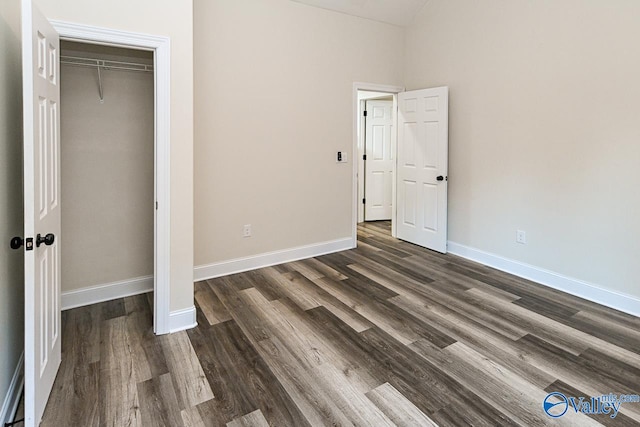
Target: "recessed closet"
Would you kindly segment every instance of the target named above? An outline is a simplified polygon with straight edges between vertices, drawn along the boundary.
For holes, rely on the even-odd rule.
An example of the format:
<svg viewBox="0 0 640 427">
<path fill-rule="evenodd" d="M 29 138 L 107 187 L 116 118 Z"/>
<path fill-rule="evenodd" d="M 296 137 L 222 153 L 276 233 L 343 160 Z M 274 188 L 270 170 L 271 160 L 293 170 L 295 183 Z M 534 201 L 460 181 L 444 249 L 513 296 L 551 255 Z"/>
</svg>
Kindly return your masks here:
<svg viewBox="0 0 640 427">
<path fill-rule="evenodd" d="M 81 43 L 61 41 L 61 207 L 62 219 L 61 268 L 63 308 L 71 308 L 83 299 L 82 295 L 102 295 L 100 299 L 106 300 L 113 294 L 137 293 L 142 289 L 153 290 L 154 258 L 154 81 L 152 52 Z M 101 287 L 105 292 L 94 292 Z"/>
</svg>

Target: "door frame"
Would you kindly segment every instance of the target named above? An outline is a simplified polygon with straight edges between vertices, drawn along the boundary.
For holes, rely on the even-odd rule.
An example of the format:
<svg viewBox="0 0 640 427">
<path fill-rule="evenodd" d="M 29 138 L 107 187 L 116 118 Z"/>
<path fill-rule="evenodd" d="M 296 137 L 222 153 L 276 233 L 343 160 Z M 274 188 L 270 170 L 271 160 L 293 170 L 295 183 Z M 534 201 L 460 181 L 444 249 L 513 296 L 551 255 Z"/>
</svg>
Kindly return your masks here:
<svg viewBox="0 0 640 427">
<path fill-rule="evenodd" d="M 154 144 L 155 148 L 154 163 L 154 186 L 156 206 L 154 228 L 154 331 L 157 335 L 170 333 L 170 133 L 170 38 L 166 37 L 129 32 L 54 20 L 49 20 L 62 40 L 114 46 L 152 51 L 154 55 Z"/>
<path fill-rule="evenodd" d="M 394 114 L 393 123 L 397 133 L 397 94 L 405 91 L 404 87 L 361 82 L 353 82 L 353 145 L 352 149 L 353 167 L 352 183 L 353 181 L 352 196 L 353 201 L 352 210 L 352 248 L 357 248 L 358 205 L 363 195 L 359 195 L 358 182 L 358 176 L 359 170 L 363 170 L 362 159 L 359 155 L 358 120 L 360 112 L 360 103 L 358 97 L 358 91 L 367 91 L 387 93 L 393 95 L 394 101 L 393 110 Z M 392 191 L 392 199 L 394 202 L 394 208 L 392 211 L 392 234 L 395 238 L 396 232 L 395 226 L 396 222 L 395 196 L 396 198 L 396 181 L 394 176 Z M 397 160 L 397 145 L 395 156 Z"/>
</svg>

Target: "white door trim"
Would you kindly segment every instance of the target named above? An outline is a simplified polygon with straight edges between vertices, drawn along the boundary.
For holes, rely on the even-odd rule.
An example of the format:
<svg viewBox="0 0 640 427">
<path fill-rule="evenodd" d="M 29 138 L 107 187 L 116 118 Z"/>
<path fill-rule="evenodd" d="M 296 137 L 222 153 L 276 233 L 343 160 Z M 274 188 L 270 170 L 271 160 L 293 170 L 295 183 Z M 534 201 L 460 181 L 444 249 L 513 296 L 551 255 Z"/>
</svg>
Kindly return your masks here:
<svg viewBox="0 0 640 427">
<path fill-rule="evenodd" d="M 366 100 L 362 99 L 359 99 L 358 111 L 356 113 L 358 116 L 357 120 L 358 124 L 358 136 L 357 147 L 358 149 L 357 158 L 353 158 L 358 164 L 358 171 L 363 171 L 363 174 L 366 172 L 365 163 L 362 156 L 365 154 L 365 132 L 366 120 L 363 120 L 363 112 L 366 108 Z M 362 199 L 364 197 L 365 183 L 364 175 L 359 174 L 357 177 L 357 188 L 358 190 L 357 195 L 358 199 Z M 363 222 L 365 218 L 363 202 L 357 201 L 357 222 Z"/>
<path fill-rule="evenodd" d="M 353 159 L 352 188 L 352 198 L 353 202 L 352 209 L 352 227 L 353 233 L 351 237 L 352 242 L 351 244 L 352 248 L 357 248 L 358 203 L 361 199 L 358 193 L 358 168 L 359 162 L 358 139 L 358 117 L 360 104 L 358 98 L 358 90 L 388 93 L 394 95 L 404 91 L 404 87 L 360 82 L 353 82 L 353 123 L 352 127 L 353 135 L 352 160 Z M 395 236 L 396 212 L 395 207 L 392 212 L 392 235 Z M 397 96 L 394 96 L 394 102 L 393 111 L 397 112 Z M 395 200 L 395 180 L 394 178 L 393 191 L 393 200 Z M 397 114 L 394 114 L 394 124 L 397 120 Z M 397 129 L 397 125 L 393 128 Z"/>
<path fill-rule="evenodd" d="M 170 333 L 170 38 L 166 37 L 135 33 L 52 20 L 51 23 L 62 39 L 99 44 L 112 45 L 154 51 L 155 99 L 155 193 L 158 206 L 155 213 L 154 264 L 155 275 L 154 294 L 154 333 L 159 334 Z"/>
</svg>

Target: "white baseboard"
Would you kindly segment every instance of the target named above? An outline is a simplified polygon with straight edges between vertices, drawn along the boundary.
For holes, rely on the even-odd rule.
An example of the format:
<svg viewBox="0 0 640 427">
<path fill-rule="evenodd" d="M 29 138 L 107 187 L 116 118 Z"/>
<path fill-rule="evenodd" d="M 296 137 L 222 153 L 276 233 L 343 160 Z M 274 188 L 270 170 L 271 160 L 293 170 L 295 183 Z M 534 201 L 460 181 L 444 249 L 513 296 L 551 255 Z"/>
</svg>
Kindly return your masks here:
<svg viewBox="0 0 640 427">
<path fill-rule="evenodd" d="M 2 426 L 13 421 L 13 417 L 19 405 L 24 383 L 24 352 L 22 352 L 5 397 L 0 414 L 0 425 Z"/>
<path fill-rule="evenodd" d="M 153 276 L 146 276 L 89 287 L 62 293 L 62 310 L 74 308 L 139 294 L 149 292 L 154 290 L 154 280 Z"/>
<path fill-rule="evenodd" d="M 346 238 L 337 240 L 272 252 L 257 255 L 243 258 L 239 258 L 207 265 L 198 266 L 194 268 L 194 281 L 200 281 L 256 269 L 326 254 L 354 248 L 352 238 Z"/>
<path fill-rule="evenodd" d="M 449 253 L 480 263 L 561 291 L 635 316 L 640 316 L 640 299 L 635 297 L 599 287 L 589 283 L 534 266 L 453 242 L 449 241 L 448 246 Z"/>
<path fill-rule="evenodd" d="M 196 315 L 196 309 L 194 305 L 190 308 L 174 311 L 170 313 L 170 319 L 169 323 L 170 329 L 170 333 L 178 332 L 183 330 L 190 329 L 197 326 Z"/>
</svg>

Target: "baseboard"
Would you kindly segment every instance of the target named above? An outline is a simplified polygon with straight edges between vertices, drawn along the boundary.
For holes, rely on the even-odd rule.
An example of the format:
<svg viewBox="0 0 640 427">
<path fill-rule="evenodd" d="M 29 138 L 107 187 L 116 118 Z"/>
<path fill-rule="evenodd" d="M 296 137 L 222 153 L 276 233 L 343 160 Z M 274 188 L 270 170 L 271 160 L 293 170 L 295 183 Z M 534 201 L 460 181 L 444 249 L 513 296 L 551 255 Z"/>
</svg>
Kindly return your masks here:
<svg viewBox="0 0 640 427">
<path fill-rule="evenodd" d="M 346 238 L 337 240 L 266 253 L 243 258 L 239 258 L 212 264 L 194 267 L 194 281 L 200 281 L 265 267 L 336 252 L 353 248 L 353 242 L 352 238 Z"/>
<path fill-rule="evenodd" d="M 4 400 L 0 414 L 0 425 L 2 426 L 13 421 L 13 417 L 17 410 L 24 385 L 24 352 L 22 352 Z"/>
<path fill-rule="evenodd" d="M 154 290 L 154 276 L 145 276 L 136 278 L 89 287 L 62 293 L 62 310 L 66 310 L 74 308 L 93 304 L 152 291 Z"/>
<path fill-rule="evenodd" d="M 480 250 L 449 241 L 448 246 L 449 253 L 480 263 L 561 291 L 635 316 L 640 316 L 640 299 L 632 296 L 605 289 L 589 283 L 534 266 Z"/>
<path fill-rule="evenodd" d="M 194 305 L 190 308 L 174 311 L 170 313 L 170 319 L 169 323 L 170 329 L 170 333 L 178 332 L 183 330 L 190 329 L 197 326 L 196 315 L 196 309 Z"/>
</svg>

